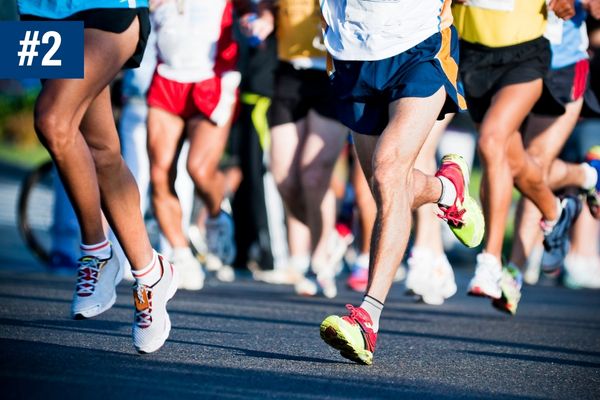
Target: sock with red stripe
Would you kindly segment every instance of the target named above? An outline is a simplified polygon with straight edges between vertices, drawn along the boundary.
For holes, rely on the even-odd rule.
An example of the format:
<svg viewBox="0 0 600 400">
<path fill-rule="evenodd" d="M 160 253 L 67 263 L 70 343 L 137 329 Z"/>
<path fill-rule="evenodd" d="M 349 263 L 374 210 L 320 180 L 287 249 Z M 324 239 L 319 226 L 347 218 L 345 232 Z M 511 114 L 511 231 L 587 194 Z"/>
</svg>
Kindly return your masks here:
<svg viewBox="0 0 600 400">
<path fill-rule="evenodd" d="M 360 307 L 364 309 L 370 316 L 372 320 L 373 324 L 372 328 L 374 332 L 378 332 L 380 316 L 383 308 L 384 304 L 375 298 L 368 295 L 365 295 L 361 304 Z"/>
<path fill-rule="evenodd" d="M 111 244 L 106 238 L 104 241 L 99 243 L 93 244 L 87 244 L 81 243 L 80 248 L 83 256 L 89 256 L 96 257 L 101 260 L 107 259 L 111 257 L 112 253 Z"/>
<path fill-rule="evenodd" d="M 141 284 L 145 286 L 152 286 L 160 280 L 162 272 L 159 262 L 157 253 L 153 250 L 153 256 L 151 262 L 140 270 L 136 270 L 132 269 L 132 273 L 137 283 Z"/>
</svg>

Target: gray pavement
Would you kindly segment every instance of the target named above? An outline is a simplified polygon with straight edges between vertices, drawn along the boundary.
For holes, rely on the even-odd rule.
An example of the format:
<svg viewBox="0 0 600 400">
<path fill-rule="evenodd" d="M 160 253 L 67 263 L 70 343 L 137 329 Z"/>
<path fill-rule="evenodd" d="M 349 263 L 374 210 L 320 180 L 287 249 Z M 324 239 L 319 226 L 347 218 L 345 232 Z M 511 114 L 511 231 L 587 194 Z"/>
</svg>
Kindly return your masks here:
<svg viewBox="0 0 600 400">
<path fill-rule="evenodd" d="M 233 284 L 213 283 L 199 293 L 180 291 L 170 305 L 173 329 L 170 339 L 160 351 L 151 355 L 136 355 L 131 342 L 132 303 L 129 286 L 121 284 L 116 306 L 94 320 L 72 321 L 68 315 L 73 279 L 42 274 L 1 271 L 0 276 L 0 378 L 3 398 L 130 398 L 137 395 L 154 398 L 453 398 L 593 398 L 600 399 L 600 295 L 596 292 L 547 287 L 528 288 L 518 315 L 511 318 L 492 309 L 488 301 L 469 297 L 460 293 L 439 308 L 416 304 L 397 285 L 386 305 L 374 365 L 370 367 L 351 364 L 320 341 L 317 324 L 328 314 L 342 311 L 346 302 L 359 302 L 360 295 L 345 291 L 335 300 L 297 298 L 290 288 L 256 283 L 245 278 Z M 464 289 L 469 275 L 463 270 L 458 273 L 460 288 Z"/>
<path fill-rule="evenodd" d="M 231 285 L 211 281 L 201 293 L 179 291 L 169 307 L 173 325 L 171 338 L 159 352 L 149 355 L 138 355 L 131 344 L 130 329 L 133 313 L 130 287 L 124 283 L 119 286 L 117 304 L 110 310 L 93 320 L 73 321 L 68 317 L 74 277 L 47 274 L 25 249 L 10 218 L 0 214 L 0 399 L 130 399 L 135 397 L 167 399 L 240 398 L 297 398 L 301 399 L 348 398 L 429 398 L 442 399 L 475 398 L 495 399 L 526 398 L 600 399 L 600 291 L 571 291 L 557 287 L 527 287 L 517 316 L 511 317 L 495 311 L 487 300 L 467 297 L 464 293 L 471 269 L 465 267 L 457 269 L 459 293 L 440 308 L 418 304 L 404 295 L 401 285 L 395 286 L 385 307 L 374 365 L 369 367 L 351 364 L 319 339 L 318 325 L 327 314 L 344 312 L 344 304 L 360 302 L 360 295 L 341 288 L 340 296 L 334 300 L 296 297 L 290 287 L 261 284 L 244 277 Z M 0 182 L 0 207 L 11 207 L 10 198 L 14 192 L 14 179 L 2 178 Z"/>
</svg>

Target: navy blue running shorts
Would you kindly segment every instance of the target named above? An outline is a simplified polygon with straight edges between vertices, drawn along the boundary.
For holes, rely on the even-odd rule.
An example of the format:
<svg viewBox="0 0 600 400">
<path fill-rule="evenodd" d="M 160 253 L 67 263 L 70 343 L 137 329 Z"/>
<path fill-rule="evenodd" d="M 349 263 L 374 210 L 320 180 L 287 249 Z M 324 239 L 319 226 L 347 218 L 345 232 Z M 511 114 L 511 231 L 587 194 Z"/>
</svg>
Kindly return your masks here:
<svg viewBox="0 0 600 400">
<path fill-rule="evenodd" d="M 334 94 L 337 98 L 337 112 L 339 120 L 354 132 L 369 135 L 380 135 L 388 124 L 389 118 L 389 104 L 401 98 L 415 97 L 420 98 L 430 97 L 438 91 L 441 87 L 445 88 L 447 98 L 439 116 L 440 120 L 448 113 L 452 113 L 466 109 L 466 103 L 461 85 L 458 79 L 458 34 L 453 26 L 431 36 L 422 42 L 404 52 L 389 58 L 375 61 L 353 61 L 333 60 L 333 70 L 330 76 Z"/>
</svg>

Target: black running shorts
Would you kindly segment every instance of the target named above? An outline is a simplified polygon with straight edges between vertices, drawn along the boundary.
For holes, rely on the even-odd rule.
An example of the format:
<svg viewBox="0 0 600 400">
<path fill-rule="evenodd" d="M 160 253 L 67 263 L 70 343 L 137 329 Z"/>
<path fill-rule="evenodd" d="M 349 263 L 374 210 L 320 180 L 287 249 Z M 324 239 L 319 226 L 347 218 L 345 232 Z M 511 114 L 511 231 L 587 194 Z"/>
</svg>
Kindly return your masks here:
<svg viewBox="0 0 600 400">
<path fill-rule="evenodd" d="M 271 127 L 297 121 L 306 117 L 311 108 L 322 116 L 327 118 L 336 119 L 337 114 L 331 86 L 326 71 L 313 69 L 296 69 L 289 63 L 280 61 L 275 73 L 275 92 L 269 112 L 269 123 Z"/>
<path fill-rule="evenodd" d="M 509 85 L 529 82 L 545 77 L 551 62 L 551 52 L 550 45 L 547 39 L 542 37 L 530 41 L 512 46 L 493 48 L 461 41 L 460 46 L 460 72 L 464 87 L 468 108 L 474 122 L 481 123 L 490 106 L 493 96 L 502 88 Z"/>
<path fill-rule="evenodd" d="M 138 68 L 141 62 L 150 32 L 149 12 L 148 8 L 108 8 L 104 9 L 91 9 L 82 11 L 65 18 L 51 21 L 83 21 L 84 25 L 84 29 L 95 29 L 115 33 L 122 33 L 129 27 L 137 16 L 140 24 L 139 38 L 135 52 L 131 57 L 124 65 L 123 68 Z M 30 15 L 21 15 L 21 21 L 47 21 L 51 19 Z"/>
</svg>

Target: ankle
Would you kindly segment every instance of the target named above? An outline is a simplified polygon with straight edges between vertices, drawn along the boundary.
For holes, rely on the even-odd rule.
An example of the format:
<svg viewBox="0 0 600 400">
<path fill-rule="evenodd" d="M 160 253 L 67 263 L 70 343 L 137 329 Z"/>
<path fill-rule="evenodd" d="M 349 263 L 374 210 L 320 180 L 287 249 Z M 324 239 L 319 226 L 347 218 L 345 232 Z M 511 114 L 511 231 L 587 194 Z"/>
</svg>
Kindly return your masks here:
<svg viewBox="0 0 600 400">
<path fill-rule="evenodd" d="M 110 258 L 112 255 L 112 247 L 109 241 L 106 239 L 103 241 L 98 243 L 92 244 L 88 244 L 80 243 L 80 249 L 83 256 L 90 256 L 95 257 L 102 260 Z"/>
<path fill-rule="evenodd" d="M 384 304 L 380 301 L 373 297 L 367 294 L 364 297 L 360 307 L 364 309 L 368 313 L 372 320 L 373 325 L 372 328 L 374 332 L 378 332 L 379 326 L 379 322 L 382 310 L 383 310 Z"/>
</svg>

